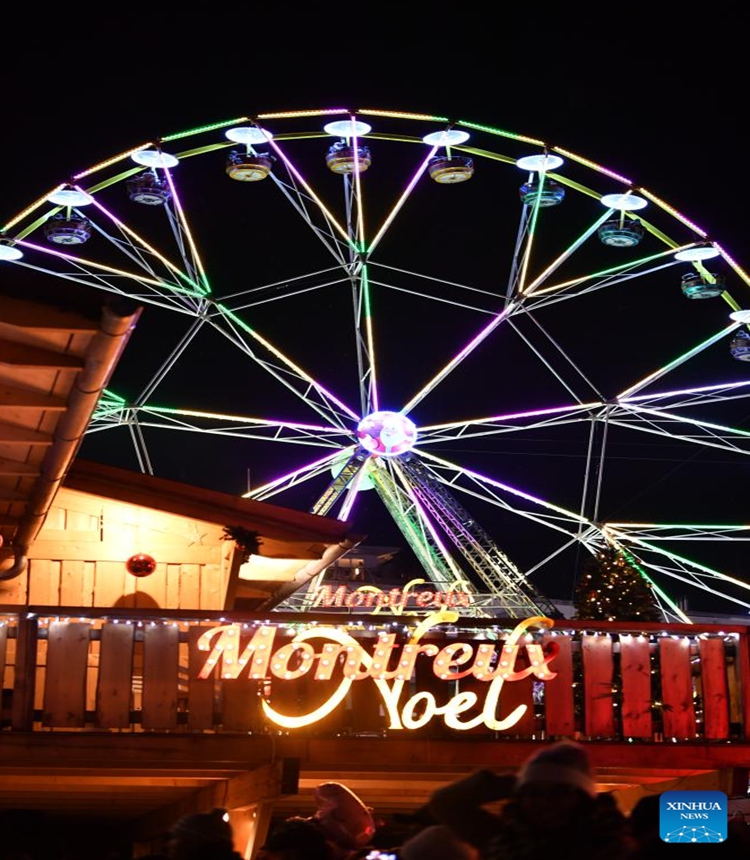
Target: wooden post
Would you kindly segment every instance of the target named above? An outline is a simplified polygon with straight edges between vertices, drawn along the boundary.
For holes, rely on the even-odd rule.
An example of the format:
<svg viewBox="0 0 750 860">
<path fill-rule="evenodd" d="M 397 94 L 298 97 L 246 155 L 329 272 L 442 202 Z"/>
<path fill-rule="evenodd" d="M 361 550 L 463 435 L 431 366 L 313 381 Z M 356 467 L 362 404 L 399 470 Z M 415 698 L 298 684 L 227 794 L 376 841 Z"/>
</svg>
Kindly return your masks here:
<svg viewBox="0 0 750 860">
<path fill-rule="evenodd" d="M 18 618 L 14 688 L 11 721 L 12 730 L 31 731 L 33 727 L 38 634 L 38 621 L 36 617 L 29 617 L 25 614 L 21 613 Z"/>
</svg>

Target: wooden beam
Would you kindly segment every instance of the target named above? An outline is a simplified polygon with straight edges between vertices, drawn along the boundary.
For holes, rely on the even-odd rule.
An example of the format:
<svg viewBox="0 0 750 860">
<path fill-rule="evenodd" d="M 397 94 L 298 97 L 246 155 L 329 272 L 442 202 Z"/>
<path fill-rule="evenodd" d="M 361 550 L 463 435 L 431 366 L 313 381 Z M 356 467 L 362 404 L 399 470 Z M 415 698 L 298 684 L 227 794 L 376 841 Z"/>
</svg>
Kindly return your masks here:
<svg viewBox="0 0 750 860">
<path fill-rule="evenodd" d="M 65 411 L 67 404 L 64 398 L 48 394 L 42 391 L 14 386 L 7 383 L 0 383 L 0 406 L 14 407 L 19 408 L 41 409 L 49 411 Z"/>
<path fill-rule="evenodd" d="M 5 364 L 18 369 L 24 368 L 34 370 L 45 369 L 63 371 L 81 371 L 85 365 L 82 358 L 68 353 L 61 353 L 8 340 L 0 339 L 0 364 Z"/>
<path fill-rule="evenodd" d="M 31 445 L 48 446 L 52 444 L 53 440 L 51 433 L 43 433 L 35 431 L 25 427 L 0 422 L 0 443 L 15 445 Z"/>
<path fill-rule="evenodd" d="M 35 477 L 39 475 L 40 471 L 39 466 L 5 457 L 0 457 L 0 475 L 9 475 Z"/>
<path fill-rule="evenodd" d="M 296 793 L 296 782 L 297 764 L 293 761 L 277 759 L 226 781 L 224 784 L 214 784 L 198 791 L 185 800 L 157 810 L 139 819 L 134 828 L 134 839 L 146 840 L 158 837 L 169 831 L 176 821 L 184 815 L 206 812 L 218 807 L 230 810 L 243 810 L 264 802 L 268 802 L 289 793 Z"/>
</svg>

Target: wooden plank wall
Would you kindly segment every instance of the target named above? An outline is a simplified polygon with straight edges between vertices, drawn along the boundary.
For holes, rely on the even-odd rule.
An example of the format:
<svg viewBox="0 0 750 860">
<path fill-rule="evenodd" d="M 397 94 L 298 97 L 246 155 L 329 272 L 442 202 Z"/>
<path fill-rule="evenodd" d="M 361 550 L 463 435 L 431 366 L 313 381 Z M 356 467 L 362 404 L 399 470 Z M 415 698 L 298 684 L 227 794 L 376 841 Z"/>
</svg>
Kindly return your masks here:
<svg viewBox="0 0 750 860">
<path fill-rule="evenodd" d="M 231 555 L 220 526 L 62 488 L 29 555 L 29 575 L 17 578 L 15 588 L 0 586 L 0 602 L 55 606 L 156 608 L 217 610 L 224 608 L 229 580 Z M 155 559 L 157 566 L 153 574 L 143 577 L 133 576 L 126 568 L 127 559 L 138 553 L 146 553 Z"/>
</svg>

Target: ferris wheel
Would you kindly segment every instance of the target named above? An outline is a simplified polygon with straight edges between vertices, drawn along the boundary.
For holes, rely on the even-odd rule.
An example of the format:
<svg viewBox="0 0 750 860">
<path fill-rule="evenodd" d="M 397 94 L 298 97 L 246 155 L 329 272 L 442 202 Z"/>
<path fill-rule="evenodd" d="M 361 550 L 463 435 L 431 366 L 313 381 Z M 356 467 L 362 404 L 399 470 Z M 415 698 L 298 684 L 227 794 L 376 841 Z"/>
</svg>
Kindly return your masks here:
<svg viewBox="0 0 750 860">
<path fill-rule="evenodd" d="M 144 472 L 162 474 L 164 460 L 179 460 L 182 474 L 223 461 L 254 477 L 246 495 L 349 520 L 376 504 L 390 518 L 438 590 L 468 592 L 477 611 L 513 617 L 556 613 L 551 599 L 585 556 L 609 547 L 622 550 L 650 584 L 666 620 L 691 620 L 682 597 L 721 601 L 725 612 L 750 611 L 749 527 L 743 480 L 750 452 L 750 298 L 748 273 L 708 232 L 638 183 L 559 145 L 474 122 L 401 111 L 323 109 L 261 113 L 218 122 L 146 142 L 71 176 L 5 223 L 0 241 L 4 278 L 45 278 L 134 300 L 147 307 L 129 348 L 94 415 L 83 451 L 110 452 L 132 446 L 133 463 Z"/>
</svg>

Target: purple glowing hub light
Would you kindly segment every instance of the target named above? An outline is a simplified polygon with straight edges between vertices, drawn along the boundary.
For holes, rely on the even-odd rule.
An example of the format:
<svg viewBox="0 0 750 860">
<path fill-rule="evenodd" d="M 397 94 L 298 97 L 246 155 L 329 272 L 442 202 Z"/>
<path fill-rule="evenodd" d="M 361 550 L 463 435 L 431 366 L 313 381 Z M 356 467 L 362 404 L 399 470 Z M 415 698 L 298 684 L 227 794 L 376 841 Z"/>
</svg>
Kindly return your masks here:
<svg viewBox="0 0 750 860">
<path fill-rule="evenodd" d="M 411 450 L 417 439 L 417 432 L 414 423 L 403 414 L 389 411 L 378 411 L 368 415 L 361 420 L 357 428 L 357 437 L 362 447 L 372 454 L 382 456 L 396 456 Z"/>
</svg>

